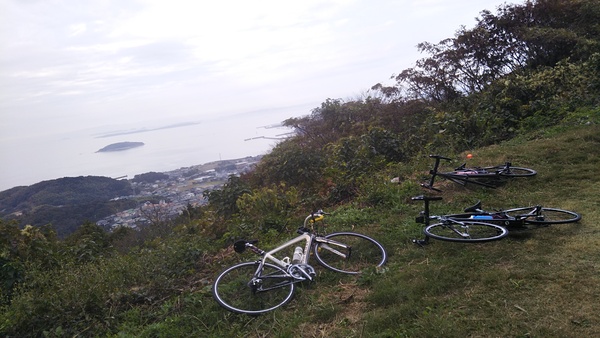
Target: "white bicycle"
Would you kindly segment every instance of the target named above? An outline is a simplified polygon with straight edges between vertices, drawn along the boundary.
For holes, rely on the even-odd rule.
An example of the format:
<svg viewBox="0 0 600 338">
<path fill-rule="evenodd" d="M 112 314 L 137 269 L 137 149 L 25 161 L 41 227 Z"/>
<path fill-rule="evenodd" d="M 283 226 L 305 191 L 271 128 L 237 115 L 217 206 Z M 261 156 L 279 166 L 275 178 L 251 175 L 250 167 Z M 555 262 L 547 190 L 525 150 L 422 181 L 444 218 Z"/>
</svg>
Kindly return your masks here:
<svg viewBox="0 0 600 338">
<path fill-rule="evenodd" d="M 299 236 L 269 251 L 265 251 L 255 246 L 257 240 L 252 241 L 242 240 L 235 242 L 234 249 L 239 253 L 249 249 L 261 256 L 260 260 L 236 264 L 222 271 L 215 280 L 212 289 L 212 293 L 216 301 L 223 307 L 231 312 L 258 315 L 276 309 L 291 301 L 297 283 L 309 281 L 313 281 L 316 276 L 315 269 L 308 263 L 312 252 L 319 263 L 330 270 L 347 274 L 358 274 L 366 268 L 375 268 L 384 265 L 387 259 L 387 255 L 382 245 L 370 237 L 352 232 L 338 232 L 322 236 L 307 227 L 324 219 L 326 213 L 320 210 L 306 217 L 303 227 L 298 228 Z M 287 248 L 289 252 L 295 246 L 292 259 L 288 257 L 276 258 L 275 255 Z"/>
</svg>

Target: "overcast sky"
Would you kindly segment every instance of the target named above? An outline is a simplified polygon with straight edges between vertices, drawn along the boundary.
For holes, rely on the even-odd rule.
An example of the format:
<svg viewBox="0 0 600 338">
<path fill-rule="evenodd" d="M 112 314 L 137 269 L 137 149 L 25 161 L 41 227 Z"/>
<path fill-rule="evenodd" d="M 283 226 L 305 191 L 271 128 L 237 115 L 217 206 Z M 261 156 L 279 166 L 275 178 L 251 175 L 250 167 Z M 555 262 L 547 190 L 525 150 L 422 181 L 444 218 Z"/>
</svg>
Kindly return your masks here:
<svg viewBox="0 0 600 338">
<path fill-rule="evenodd" d="M 93 128 L 113 121 L 126 125 L 147 121 L 195 121 L 229 115 L 286 107 L 299 107 L 296 116 L 306 115 L 327 98 L 351 99 L 360 96 L 376 83 L 390 83 L 390 76 L 410 67 L 421 57 L 414 46 L 421 41 L 436 42 L 452 36 L 460 26 L 473 27 L 480 12 L 486 8 L 494 12 L 505 0 L 306 0 L 300 1 L 266 0 L 0 0 L 0 141 L 2 145 L 17 144 L 27 138 Z M 3 157 L 0 151 L 0 161 L 10 160 Z"/>
</svg>

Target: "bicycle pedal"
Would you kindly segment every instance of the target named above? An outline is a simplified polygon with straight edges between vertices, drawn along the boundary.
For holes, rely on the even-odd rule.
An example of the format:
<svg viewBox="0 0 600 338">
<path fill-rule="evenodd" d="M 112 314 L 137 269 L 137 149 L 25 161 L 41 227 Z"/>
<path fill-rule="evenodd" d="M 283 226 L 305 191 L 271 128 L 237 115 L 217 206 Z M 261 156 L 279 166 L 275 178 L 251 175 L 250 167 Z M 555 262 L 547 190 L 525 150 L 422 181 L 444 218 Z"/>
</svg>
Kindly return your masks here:
<svg viewBox="0 0 600 338">
<path fill-rule="evenodd" d="M 421 246 L 419 247 L 423 247 L 428 244 L 428 241 L 420 239 L 414 239 L 411 241 L 415 244 Z"/>
</svg>

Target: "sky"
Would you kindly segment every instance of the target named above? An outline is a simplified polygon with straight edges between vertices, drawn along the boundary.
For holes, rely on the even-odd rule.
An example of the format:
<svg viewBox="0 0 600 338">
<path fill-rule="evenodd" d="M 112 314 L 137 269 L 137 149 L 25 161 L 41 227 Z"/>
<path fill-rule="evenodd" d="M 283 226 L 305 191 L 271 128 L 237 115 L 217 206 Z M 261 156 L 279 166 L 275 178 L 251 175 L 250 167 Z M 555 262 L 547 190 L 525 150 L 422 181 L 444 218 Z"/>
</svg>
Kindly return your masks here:
<svg viewBox="0 0 600 338">
<path fill-rule="evenodd" d="M 196 0 L 0 0 L 0 162 L 19 160 L 2 149 L 18 149 L 19 145 L 72 131 L 93 129 L 108 124 L 131 128 L 142 121 L 161 123 L 217 119 L 244 113 L 281 109 L 294 116 L 307 115 L 328 98 L 349 100 L 363 96 L 375 83 L 394 84 L 390 77 L 413 65 L 420 57 L 416 45 L 425 41 L 434 43 L 453 36 L 460 26 L 473 27 L 480 12 L 485 9 L 493 11 L 506 1 L 492 0 L 311 0 L 295 1 L 271 0 Z"/>
</svg>

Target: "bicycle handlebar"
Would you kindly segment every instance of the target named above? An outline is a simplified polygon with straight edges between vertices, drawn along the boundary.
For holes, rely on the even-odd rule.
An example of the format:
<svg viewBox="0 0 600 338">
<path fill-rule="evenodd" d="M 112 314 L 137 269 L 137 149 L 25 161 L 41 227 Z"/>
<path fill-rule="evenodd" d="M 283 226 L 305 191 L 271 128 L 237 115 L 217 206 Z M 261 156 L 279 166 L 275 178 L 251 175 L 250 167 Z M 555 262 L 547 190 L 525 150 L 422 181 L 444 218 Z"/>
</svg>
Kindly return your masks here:
<svg viewBox="0 0 600 338">
<path fill-rule="evenodd" d="M 314 223 L 318 221 L 320 221 L 324 219 L 325 215 L 330 215 L 330 213 L 327 213 L 325 212 L 321 209 L 317 210 L 317 211 L 310 214 L 305 218 L 304 225 L 303 227 L 306 228 L 309 223 Z"/>
<path fill-rule="evenodd" d="M 430 154 L 429 156 L 430 158 L 441 159 L 451 161 L 453 160 L 450 158 L 438 155 L 436 155 Z"/>
</svg>

